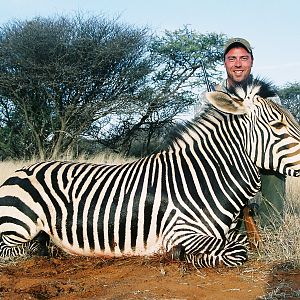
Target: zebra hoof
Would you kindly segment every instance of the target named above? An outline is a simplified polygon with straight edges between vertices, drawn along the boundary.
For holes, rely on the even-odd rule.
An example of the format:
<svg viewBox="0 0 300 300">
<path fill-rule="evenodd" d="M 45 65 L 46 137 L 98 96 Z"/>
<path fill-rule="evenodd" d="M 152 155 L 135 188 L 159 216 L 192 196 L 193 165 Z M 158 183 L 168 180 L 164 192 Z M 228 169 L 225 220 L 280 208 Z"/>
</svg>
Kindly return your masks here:
<svg viewBox="0 0 300 300">
<path fill-rule="evenodd" d="M 37 247 L 37 255 L 40 256 L 49 256 L 49 251 L 48 247 L 49 245 L 50 239 L 49 235 L 42 231 L 38 234 L 38 236 L 33 240 L 38 244 Z"/>
<path fill-rule="evenodd" d="M 167 252 L 167 256 L 171 258 L 171 260 L 177 261 L 181 261 L 185 260 L 185 251 L 184 247 L 180 244 L 175 246 L 174 246 Z"/>
</svg>

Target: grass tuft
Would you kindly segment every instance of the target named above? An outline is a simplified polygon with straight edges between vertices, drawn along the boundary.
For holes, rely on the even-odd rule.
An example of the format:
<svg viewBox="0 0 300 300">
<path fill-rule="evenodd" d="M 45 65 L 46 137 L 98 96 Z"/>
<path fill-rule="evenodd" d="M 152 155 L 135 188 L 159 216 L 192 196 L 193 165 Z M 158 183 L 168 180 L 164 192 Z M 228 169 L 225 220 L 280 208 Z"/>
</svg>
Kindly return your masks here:
<svg viewBox="0 0 300 300">
<path fill-rule="evenodd" d="M 260 258 L 266 261 L 279 263 L 284 269 L 295 269 L 300 267 L 300 178 L 287 178 L 286 195 L 284 206 L 284 213 L 282 225 L 276 228 L 260 228 L 263 244 L 260 254 Z"/>
</svg>

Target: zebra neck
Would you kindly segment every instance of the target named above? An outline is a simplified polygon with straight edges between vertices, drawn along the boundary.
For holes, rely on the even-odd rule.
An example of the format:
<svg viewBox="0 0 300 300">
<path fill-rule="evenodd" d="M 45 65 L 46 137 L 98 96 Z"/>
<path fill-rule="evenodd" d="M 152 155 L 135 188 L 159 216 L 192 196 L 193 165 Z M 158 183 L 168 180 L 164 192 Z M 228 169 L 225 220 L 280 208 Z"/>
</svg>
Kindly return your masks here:
<svg viewBox="0 0 300 300">
<path fill-rule="evenodd" d="M 244 131 L 245 131 L 243 123 L 238 116 L 230 116 L 219 113 L 204 115 L 201 119 L 190 124 L 188 129 L 182 136 L 177 138 L 169 150 L 169 155 L 173 155 L 173 162 L 175 158 L 181 162 L 177 167 L 177 175 L 184 174 L 185 178 L 194 179 L 187 181 L 187 185 L 191 185 L 190 189 L 195 189 L 195 182 L 198 181 L 202 190 L 212 191 L 218 197 L 232 197 L 243 206 L 247 200 L 252 198 L 260 189 L 260 181 L 259 170 L 251 160 L 245 149 Z M 204 197 L 210 197 L 209 193 Z"/>
</svg>

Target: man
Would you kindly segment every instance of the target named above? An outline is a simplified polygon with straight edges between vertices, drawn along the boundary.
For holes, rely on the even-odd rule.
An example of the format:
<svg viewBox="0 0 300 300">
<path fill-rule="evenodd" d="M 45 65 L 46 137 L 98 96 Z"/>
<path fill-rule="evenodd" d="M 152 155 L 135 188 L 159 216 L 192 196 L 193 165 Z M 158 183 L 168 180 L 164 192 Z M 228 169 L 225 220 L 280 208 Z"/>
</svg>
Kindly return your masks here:
<svg viewBox="0 0 300 300">
<path fill-rule="evenodd" d="M 261 194 L 256 197 L 251 202 L 258 203 L 258 212 L 260 224 L 262 227 L 269 226 L 275 228 L 282 223 L 283 217 L 283 210 L 285 191 L 285 176 L 268 171 L 261 170 L 261 179 L 262 183 Z M 224 64 L 227 75 L 227 79 L 223 81 L 220 85 L 216 85 L 215 89 L 227 92 L 229 88 L 235 85 L 243 83 L 251 78 L 251 71 L 254 59 L 251 46 L 248 41 L 242 38 L 233 38 L 228 40 L 224 47 Z M 271 99 L 276 102 L 281 102 L 278 96 Z"/>
</svg>

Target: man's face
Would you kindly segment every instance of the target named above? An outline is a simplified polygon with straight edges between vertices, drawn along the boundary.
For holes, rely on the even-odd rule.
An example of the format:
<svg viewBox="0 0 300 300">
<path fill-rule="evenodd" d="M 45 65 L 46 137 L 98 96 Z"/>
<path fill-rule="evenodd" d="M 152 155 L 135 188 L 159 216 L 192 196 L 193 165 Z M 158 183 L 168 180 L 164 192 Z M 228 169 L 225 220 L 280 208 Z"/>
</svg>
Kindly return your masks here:
<svg viewBox="0 0 300 300">
<path fill-rule="evenodd" d="M 230 49 L 226 54 L 224 63 L 228 78 L 228 84 L 231 85 L 242 82 L 248 78 L 251 72 L 251 69 L 253 64 L 253 60 L 250 53 L 246 52 L 248 51 L 242 47 L 237 47 Z"/>
</svg>

